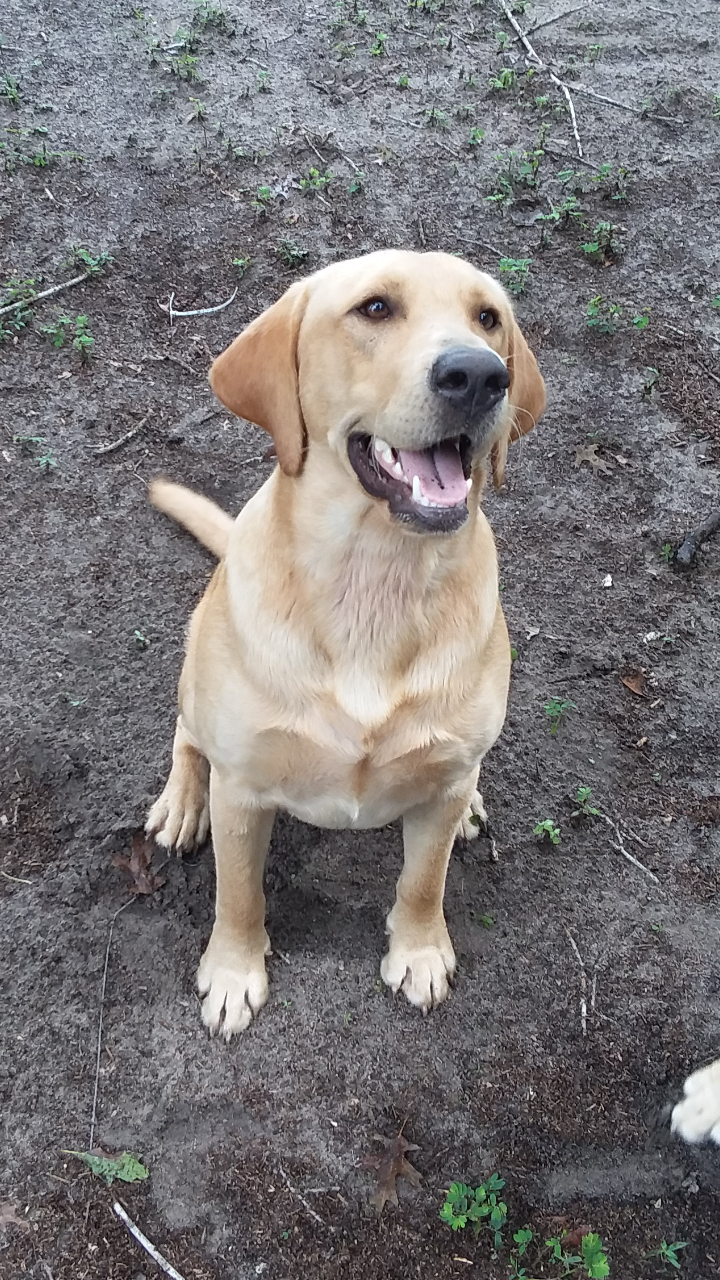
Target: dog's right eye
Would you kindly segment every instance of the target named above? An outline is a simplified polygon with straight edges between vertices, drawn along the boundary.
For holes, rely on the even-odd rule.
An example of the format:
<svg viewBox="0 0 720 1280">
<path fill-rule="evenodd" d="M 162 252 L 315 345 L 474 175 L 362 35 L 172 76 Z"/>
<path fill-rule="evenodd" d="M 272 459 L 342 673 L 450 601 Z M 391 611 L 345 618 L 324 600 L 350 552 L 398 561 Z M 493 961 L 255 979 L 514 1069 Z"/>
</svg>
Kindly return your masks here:
<svg viewBox="0 0 720 1280">
<path fill-rule="evenodd" d="M 373 320 L 382 320 L 390 317 L 391 313 L 388 303 L 383 298 L 372 298 L 359 306 L 358 310 L 361 315 Z"/>
</svg>

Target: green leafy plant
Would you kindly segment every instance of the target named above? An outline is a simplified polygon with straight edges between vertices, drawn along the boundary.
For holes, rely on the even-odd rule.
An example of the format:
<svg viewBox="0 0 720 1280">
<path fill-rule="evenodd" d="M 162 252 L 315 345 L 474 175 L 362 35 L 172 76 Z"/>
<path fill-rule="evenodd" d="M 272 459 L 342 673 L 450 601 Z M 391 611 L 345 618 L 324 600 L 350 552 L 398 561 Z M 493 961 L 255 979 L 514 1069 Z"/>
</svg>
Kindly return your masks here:
<svg viewBox="0 0 720 1280">
<path fill-rule="evenodd" d="M 502 1233 L 507 1217 L 507 1205 L 497 1197 L 506 1183 L 495 1173 L 474 1189 L 466 1184 L 452 1183 L 446 1194 L 446 1198 L 439 1215 L 442 1221 L 449 1225 L 453 1231 L 463 1230 L 470 1224 L 477 1237 L 484 1229 L 492 1232 L 496 1250 L 502 1246 Z"/>
<path fill-rule="evenodd" d="M 560 724 L 567 712 L 577 710 L 576 704 L 571 700 L 567 698 L 560 698 L 553 696 L 546 701 L 543 705 L 543 709 L 550 722 L 552 737 L 557 734 Z"/>
<path fill-rule="evenodd" d="M 450 128 L 450 119 L 447 113 L 433 105 L 425 110 L 425 117 L 428 127 L 446 130 Z"/>
<path fill-rule="evenodd" d="M 90 332 L 88 318 L 84 313 L 76 317 L 75 324 L 75 333 L 72 344 L 74 350 L 78 352 L 82 363 L 87 363 L 95 340 Z"/>
<path fill-rule="evenodd" d="M 592 238 L 581 245 L 581 249 L 588 259 L 595 264 L 604 266 L 614 262 L 625 252 L 625 247 L 617 233 L 622 229 L 609 221 L 602 221 L 597 223 L 592 233 Z"/>
<path fill-rule="evenodd" d="M 711 307 L 715 309 L 720 310 L 720 294 L 719 294 L 712 298 L 710 303 Z"/>
<path fill-rule="evenodd" d="M 67 315 L 59 315 L 56 320 L 42 327 L 41 332 L 51 343 L 51 345 L 58 349 L 63 346 L 69 330 L 73 323 L 72 318 Z"/>
<path fill-rule="evenodd" d="M 582 1271 L 589 1280 L 602 1280 L 610 1274 L 610 1266 L 600 1238 L 596 1233 L 588 1233 L 582 1236 L 580 1247 L 580 1254 L 568 1253 L 564 1247 L 565 1233 L 560 1236 L 552 1237 L 546 1241 L 546 1247 L 549 1248 L 552 1259 L 563 1266 L 562 1278 Z"/>
<path fill-rule="evenodd" d="M 0 286 L 0 307 L 20 303 L 16 310 L 0 320 L 0 343 L 15 338 L 31 321 L 34 313 L 29 305 L 37 292 L 35 280 L 28 278 L 10 277 L 4 285 Z"/>
<path fill-rule="evenodd" d="M 586 319 L 587 327 L 593 329 L 600 334 L 611 335 L 617 333 L 622 313 L 622 308 L 619 304 L 609 301 L 599 294 L 589 300 L 586 309 Z"/>
<path fill-rule="evenodd" d="M 348 193 L 351 195 L 356 195 L 361 193 L 364 189 L 365 175 L 364 171 L 357 171 L 350 180 L 348 187 Z"/>
<path fill-rule="evenodd" d="M 132 1183 L 147 1179 L 150 1172 L 137 1155 L 126 1151 L 114 1156 L 90 1152 L 68 1151 L 64 1154 L 73 1155 L 89 1167 L 92 1173 L 101 1178 L 109 1185 L 118 1180 L 128 1183 Z"/>
<path fill-rule="evenodd" d="M 711 119 L 720 119 L 720 93 L 715 93 L 713 97 L 711 109 Z"/>
<path fill-rule="evenodd" d="M 354 43 L 349 43 L 345 41 L 340 41 L 333 47 L 340 61 L 345 60 L 349 60 L 355 56 L 356 46 Z"/>
<path fill-rule="evenodd" d="M 309 251 L 289 238 L 283 238 L 280 242 L 277 249 L 277 253 L 284 265 L 290 268 L 296 268 L 302 265 L 307 259 L 309 255 Z"/>
<path fill-rule="evenodd" d="M 507 91 L 514 87 L 517 78 L 516 73 L 512 68 L 502 68 L 496 76 L 491 76 L 488 81 L 489 88 L 493 91 Z"/>
<path fill-rule="evenodd" d="M 81 267 L 89 276 L 94 277 L 99 276 L 105 269 L 113 264 L 114 260 L 113 256 L 104 250 L 97 253 L 83 247 L 73 246 L 68 265 Z"/>
<path fill-rule="evenodd" d="M 584 60 L 586 63 L 593 64 L 599 59 L 605 47 L 603 43 L 596 43 L 589 46 L 585 51 L 584 56 Z"/>
<path fill-rule="evenodd" d="M 631 323 L 636 330 L 642 332 L 650 325 L 650 308 L 648 307 L 643 308 L 632 317 Z"/>
<path fill-rule="evenodd" d="M 370 48 L 370 55 L 374 57 L 387 56 L 387 50 L 388 34 L 381 32 L 377 32 Z"/>
<path fill-rule="evenodd" d="M 240 278 L 242 278 L 251 265 L 253 260 L 249 255 L 244 257 L 236 257 L 232 259 L 232 265 L 236 270 Z"/>
<path fill-rule="evenodd" d="M 300 188 L 304 195 L 312 195 L 317 194 L 326 190 L 333 178 L 333 173 L 329 170 L 321 171 L 311 166 L 306 177 L 301 178 L 300 183 Z"/>
<path fill-rule="evenodd" d="M 483 142 L 485 135 L 485 130 L 479 127 L 475 126 L 470 129 L 468 141 L 468 145 L 473 148 L 478 146 Z"/>
<path fill-rule="evenodd" d="M 528 284 L 530 268 L 533 259 L 501 258 L 499 264 L 499 271 L 502 282 L 511 294 L 516 296 L 522 293 Z"/>
<path fill-rule="evenodd" d="M 262 69 L 257 73 L 256 81 L 258 92 L 263 93 L 268 93 L 272 92 L 271 74 L 268 70 Z"/>
<path fill-rule="evenodd" d="M 657 1249 L 651 1251 L 646 1254 L 646 1258 L 651 1258 L 656 1257 L 664 1264 L 668 1265 L 676 1270 L 680 1270 L 681 1263 L 677 1256 L 678 1251 L 687 1247 L 687 1242 L 679 1241 L 669 1244 L 663 1239 Z"/>
<path fill-rule="evenodd" d="M 0 80 L 0 98 L 4 98 L 12 107 L 19 107 L 21 101 L 21 97 L 19 87 L 19 82 L 9 74 L 5 74 Z"/>
<path fill-rule="evenodd" d="M 408 73 L 402 73 L 396 78 L 395 83 L 396 87 L 403 90 L 408 89 L 410 84 L 410 78 Z"/>
<path fill-rule="evenodd" d="M 548 839 L 551 843 L 555 845 L 559 844 L 561 837 L 561 828 L 555 824 L 551 818 L 547 818 L 544 820 L 538 821 L 533 829 L 533 834 L 542 838 Z"/>
<path fill-rule="evenodd" d="M 256 189 L 254 197 L 251 201 L 251 206 L 260 217 L 265 217 L 268 213 L 274 197 L 273 190 L 269 185 L 261 184 Z"/>
<path fill-rule="evenodd" d="M 591 817 L 600 815 L 600 810 L 591 803 L 592 797 L 592 788 L 582 785 L 576 789 L 575 803 L 579 806 L 572 813 L 571 817 Z"/>
</svg>

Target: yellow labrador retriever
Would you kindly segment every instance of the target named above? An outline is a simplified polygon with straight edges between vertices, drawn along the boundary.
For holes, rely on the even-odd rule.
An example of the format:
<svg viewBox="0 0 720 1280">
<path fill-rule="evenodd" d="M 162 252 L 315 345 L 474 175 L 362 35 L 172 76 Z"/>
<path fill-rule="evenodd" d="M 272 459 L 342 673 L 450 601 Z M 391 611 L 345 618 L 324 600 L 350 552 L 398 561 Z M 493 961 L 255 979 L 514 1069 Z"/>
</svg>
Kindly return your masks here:
<svg viewBox="0 0 720 1280">
<path fill-rule="evenodd" d="M 488 469 L 500 484 L 509 442 L 532 428 L 545 406 L 544 384 L 501 286 L 466 262 L 444 254 L 383 251 L 330 266 L 294 285 L 213 363 L 209 381 L 224 406 L 272 434 L 279 466 L 234 521 L 205 498 L 160 480 L 150 494 L 155 505 L 191 530 L 221 561 L 191 623 L 180 689 L 171 775 L 146 824 L 164 848 L 191 849 L 212 831 L 217 871 L 216 921 L 197 974 L 205 1025 L 228 1038 L 248 1025 L 268 997 L 263 866 L 277 808 L 322 827 L 366 829 L 403 819 L 404 865 L 387 923 L 389 946 L 381 967 L 383 981 L 425 1011 L 445 999 L 456 962 L 442 910 L 446 871 L 455 836 L 474 832 L 467 819 L 483 809 L 477 790 L 479 764 L 502 730 L 508 690 L 511 650 L 499 598 L 495 545 L 479 501 Z"/>
</svg>

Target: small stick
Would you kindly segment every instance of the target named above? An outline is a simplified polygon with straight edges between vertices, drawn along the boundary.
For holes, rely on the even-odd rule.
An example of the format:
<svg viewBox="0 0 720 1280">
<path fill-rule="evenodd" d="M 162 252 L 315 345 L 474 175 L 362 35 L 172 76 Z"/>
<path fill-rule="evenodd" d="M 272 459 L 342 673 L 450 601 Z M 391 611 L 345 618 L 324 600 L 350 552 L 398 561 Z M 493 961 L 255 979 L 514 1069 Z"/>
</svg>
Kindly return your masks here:
<svg viewBox="0 0 720 1280">
<path fill-rule="evenodd" d="M 31 886 L 33 882 L 29 880 L 23 879 L 12 875 L 3 870 L 0 870 L 0 874 L 7 880 L 13 882 Z"/>
<path fill-rule="evenodd" d="M 51 287 L 43 291 L 0 308 L 0 318 L 25 306 L 33 306 L 46 299 L 89 279 L 93 273 L 86 272 L 67 281 Z"/>
<path fill-rule="evenodd" d="M 566 927 L 566 932 L 572 948 L 579 965 L 581 974 L 581 990 L 580 1009 L 582 1033 L 583 1037 L 587 1037 L 587 983 L 585 967 L 575 940 L 569 929 Z"/>
<path fill-rule="evenodd" d="M 119 908 L 112 917 L 106 950 L 101 989 L 96 1061 L 92 1109 L 88 1150 L 92 1151 L 96 1124 L 98 1094 L 102 1041 L 105 995 L 110 951 L 116 918 L 136 899 L 131 898 Z"/>
<path fill-rule="evenodd" d="M 131 1219 L 119 1202 L 115 1201 L 112 1208 L 116 1214 L 124 1223 L 137 1242 L 141 1245 L 160 1268 L 173 1280 L 184 1280 L 181 1275 L 163 1256 Z"/>
<path fill-rule="evenodd" d="M 190 364 L 182 359 L 171 354 L 167 354 L 160 355 L 150 355 L 141 357 L 141 362 L 170 362 L 199 378 L 205 376 L 204 373 L 199 372 Z"/>
<path fill-rule="evenodd" d="M 304 1197 L 291 1183 L 282 1166 L 279 1166 L 279 1171 L 286 1185 L 292 1194 L 298 1198 L 310 1216 L 319 1224 L 324 1227 L 328 1227 L 331 1232 L 335 1230 L 333 1226 L 324 1222 L 324 1221 L 316 1212 Z"/>
<path fill-rule="evenodd" d="M 593 974 L 591 992 L 591 1000 L 590 1007 L 592 1013 L 595 1013 L 596 1005 L 597 977 L 598 970 L 596 965 Z"/>
<path fill-rule="evenodd" d="M 675 562 L 681 570 L 688 571 L 693 565 L 699 547 L 720 529 L 720 509 L 710 515 L 703 523 L 694 530 L 687 533 L 675 556 Z"/>
<path fill-rule="evenodd" d="M 500 0 L 501 8 L 526 50 L 528 59 L 536 68 L 546 71 L 554 84 L 561 89 L 566 99 L 574 137 L 576 142 L 578 157 L 583 158 L 583 149 L 579 134 L 573 101 L 567 84 L 558 77 L 539 56 L 527 36 L 518 23 L 505 0 Z"/>
<path fill-rule="evenodd" d="M 501 258 L 508 256 L 504 253 L 491 244 L 475 237 L 468 237 L 462 236 L 456 233 L 455 238 L 463 242 L 473 246 L 484 248 Z"/>
<path fill-rule="evenodd" d="M 229 306 L 234 300 L 238 292 L 238 287 L 236 287 L 231 296 L 224 302 L 214 307 L 178 311 L 173 309 L 173 304 L 175 293 L 171 291 L 169 302 L 167 305 L 158 302 L 160 309 L 168 314 L 172 323 L 173 319 L 177 317 L 190 317 L 214 314 L 223 310 Z"/>
<path fill-rule="evenodd" d="M 575 7 L 557 14 L 534 25 L 526 30 L 526 35 L 533 34 L 538 30 L 570 16 L 587 7 L 587 0 L 586 2 Z"/>
<path fill-rule="evenodd" d="M 109 454 L 116 451 L 133 438 L 141 431 L 152 415 L 148 413 L 143 419 L 122 436 L 113 442 L 104 444 L 97 446 L 90 446 L 91 451 L 97 456 Z"/>
<path fill-rule="evenodd" d="M 325 165 L 328 163 L 316 147 L 312 142 L 307 134 L 303 134 L 304 140 L 309 148 L 314 152 L 321 164 Z"/>
<path fill-rule="evenodd" d="M 601 94 L 585 85 L 578 83 L 572 83 L 571 87 L 575 91 L 585 94 L 597 100 L 634 114 L 642 116 L 668 124 L 678 126 L 680 122 L 672 118 L 645 112 L 643 108 L 639 108 Z"/>
</svg>

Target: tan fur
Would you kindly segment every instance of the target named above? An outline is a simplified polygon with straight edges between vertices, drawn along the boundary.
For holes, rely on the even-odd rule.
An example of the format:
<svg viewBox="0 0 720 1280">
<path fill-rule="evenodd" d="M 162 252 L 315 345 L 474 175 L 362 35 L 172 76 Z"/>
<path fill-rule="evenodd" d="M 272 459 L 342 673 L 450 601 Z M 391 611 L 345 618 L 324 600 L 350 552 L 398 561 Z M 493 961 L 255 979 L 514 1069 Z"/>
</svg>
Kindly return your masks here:
<svg viewBox="0 0 720 1280">
<path fill-rule="evenodd" d="M 499 600 L 495 546 L 479 502 L 483 481 L 490 467 L 499 483 L 509 440 L 535 422 L 544 404 L 544 385 L 500 285 L 467 264 L 446 255 L 384 252 L 328 267 L 295 287 L 239 337 L 212 368 L 211 384 L 226 405 L 272 433 L 280 465 L 233 522 L 211 503 L 165 482 L 154 485 L 151 499 L 223 557 L 191 623 L 179 694 L 180 710 L 170 779 L 147 824 L 163 845 L 188 847 L 206 835 L 208 789 L 218 880 L 216 924 L 198 974 L 205 1024 L 228 1037 L 245 1027 L 267 997 L 262 869 L 276 808 L 322 826 L 372 828 L 403 817 L 405 864 L 388 922 L 389 948 L 381 969 L 384 980 L 425 1011 L 445 998 L 455 962 L 442 908 L 446 868 L 456 833 L 470 833 L 469 814 L 483 812 L 476 788 L 480 761 L 500 733 L 505 713 L 510 667 L 509 642 Z M 355 430 L 379 436 L 398 448 L 423 448 L 437 439 L 437 398 L 429 387 L 428 369 L 437 353 L 454 344 L 493 347 L 511 370 L 511 388 L 476 462 L 466 525 L 450 536 L 410 531 L 361 486 L 347 456 L 347 437 Z M 397 321 L 382 327 L 358 316 L 357 306 L 375 295 L 391 297 Z M 483 307 L 493 307 L 501 323 L 489 332 L 477 320 Z"/>
</svg>

